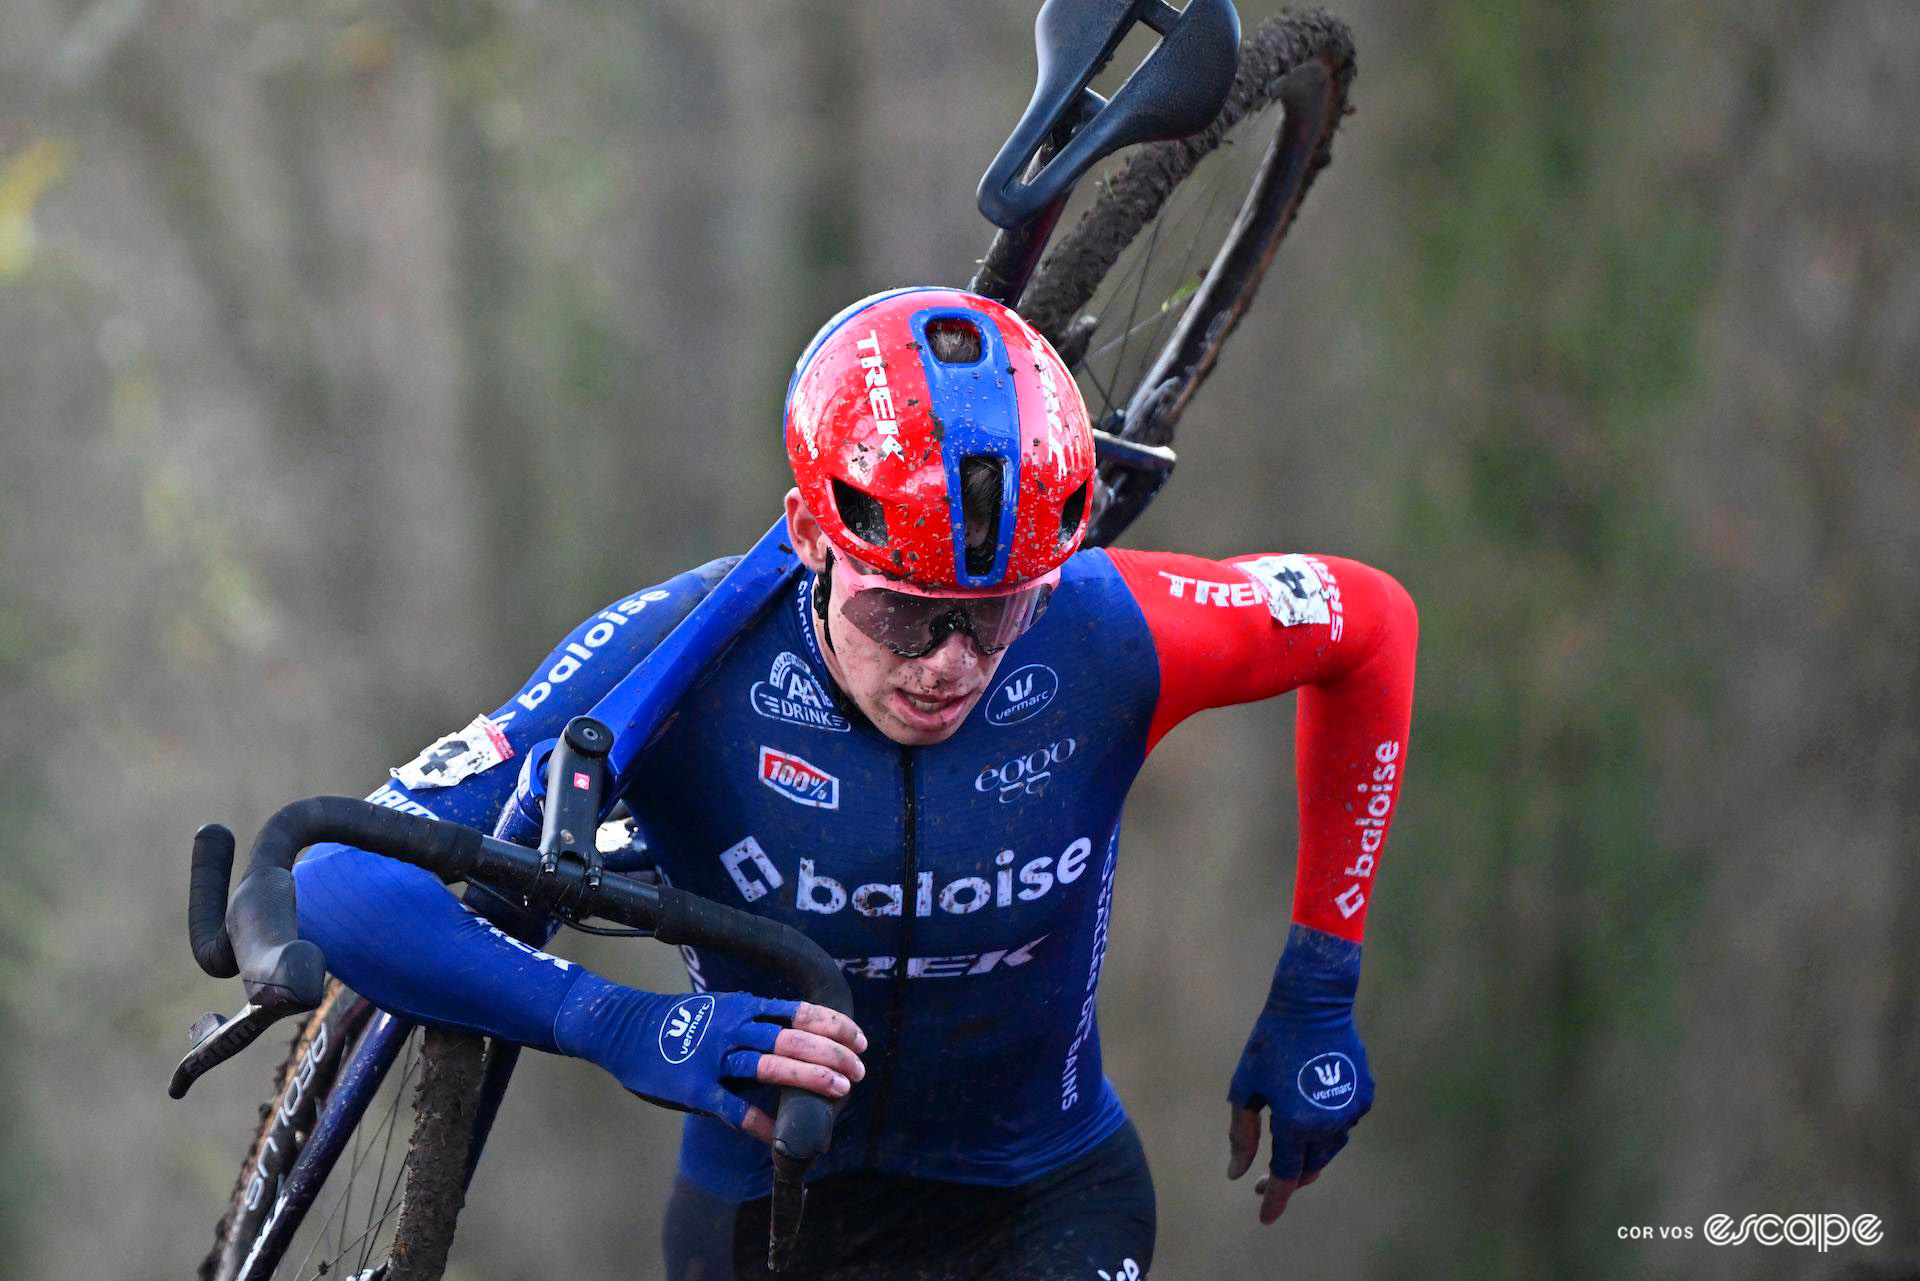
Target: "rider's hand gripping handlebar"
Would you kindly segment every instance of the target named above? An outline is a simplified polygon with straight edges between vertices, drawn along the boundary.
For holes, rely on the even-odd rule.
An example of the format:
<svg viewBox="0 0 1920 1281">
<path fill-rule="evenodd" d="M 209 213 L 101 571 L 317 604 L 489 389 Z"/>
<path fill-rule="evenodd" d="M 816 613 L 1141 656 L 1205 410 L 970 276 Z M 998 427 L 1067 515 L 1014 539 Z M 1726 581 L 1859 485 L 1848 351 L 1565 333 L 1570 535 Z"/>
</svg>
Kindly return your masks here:
<svg viewBox="0 0 1920 1281">
<path fill-rule="evenodd" d="M 842 970 L 818 945 L 791 927 L 680 891 L 603 871 L 593 840 L 605 789 L 604 759 L 614 736 L 599 722 L 581 716 L 569 724 L 549 760 L 547 812 L 540 851 L 503 841 L 470 828 L 345 797 L 315 797 L 291 803 L 271 817 L 256 837 L 247 874 L 227 904 L 226 887 L 234 849 L 231 832 L 214 824 L 195 835 L 188 926 L 195 959 L 213 977 L 242 976 L 251 1003 L 219 1026 L 196 1025 L 197 1043 L 175 1071 L 169 1094 L 181 1098 L 197 1077 L 242 1049 L 274 1021 L 317 1005 L 324 989 L 325 963 L 319 947 L 298 937 L 291 866 L 302 850 L 320 842 L 338 842 L 423 867 L 445 881 L 481 881 L 508 895 L 522 895 L 577 916 L 598 916 L 650 932 L 663 942 L 715 948 L 769 969 L 807 1001 L 851 1013 L 851 993 Z M 775 1187 L 769 1265 L 783 1266 L 799 1226 L 804 1168 L 827 1149 L 837 1105 L 803 1090 L 783 1089 L 775 1121 Z"/>
</svg>

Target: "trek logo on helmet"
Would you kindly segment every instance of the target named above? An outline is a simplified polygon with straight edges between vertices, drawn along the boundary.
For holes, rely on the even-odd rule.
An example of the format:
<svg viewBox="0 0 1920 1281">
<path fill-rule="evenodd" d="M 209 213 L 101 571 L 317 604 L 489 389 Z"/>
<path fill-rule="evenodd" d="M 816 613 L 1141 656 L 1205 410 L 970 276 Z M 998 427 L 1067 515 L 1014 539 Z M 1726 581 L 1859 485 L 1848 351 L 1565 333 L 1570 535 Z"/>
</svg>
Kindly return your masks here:
<svg viewBox="0 0 1920 1281">
<path fill-rule="evenodd" d="M 899 425 L 885 368 L 885 362 L 880 353 L 880 341 L 876 330 L 869 329 L 868 337 L 858 340 L 856 346 L 860 351 L 870 353 L 861 356 L 860 365 L 865 371 L 868 404 L 873 413 L 875 428 L 884 437 L 880 449 L 882 457 L 904 457 L 904 450 L 898 438 Z"/>
<path fill-rule="evenodd" d="M 1064 477 L 1068 474 L 1069 466 L 1063 439 L 1065 428 L 1061 413 L 1061 401 L 1052 369 L 1047 361 L 1037 362 L 1040 383 L 1049 431 L 1046 438 L 1048 460 L 1054 463 L 1059 476 Z"/>
<path fill-rule="evenodd" d="M 1070 372 L 1047 342 L 1009 307 L 956 288 L 915 287 L 878 293 L 841 311 L 815 336 L 795 368 L 783 417 L 785 447 L 800 497 L 837 551 L 918 587 L 977 591 L 1033 583 L 1066 563 L 1083 539 L 1095 475 L 1094 443 L 1086 408 Z"/>
</svg>

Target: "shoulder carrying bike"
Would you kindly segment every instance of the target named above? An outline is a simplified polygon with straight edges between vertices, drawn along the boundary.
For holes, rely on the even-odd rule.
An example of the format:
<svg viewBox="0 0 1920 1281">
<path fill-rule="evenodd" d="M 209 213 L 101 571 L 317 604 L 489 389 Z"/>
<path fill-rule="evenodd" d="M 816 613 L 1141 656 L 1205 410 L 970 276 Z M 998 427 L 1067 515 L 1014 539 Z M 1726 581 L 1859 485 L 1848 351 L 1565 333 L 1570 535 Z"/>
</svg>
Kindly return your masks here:
<svg viewBox="0 0 1920 1281">
<path fill-rule="evenodd" d="M 649 657 L 557 741 L 529 750 L 518 790 L 494 835 L 345 798 L 313 798 L 284 807 L 260 831 L 247 874 L 228 902 L 233 836 L 212 824 L 194 838 L 188 923 L 196 961 L 214 977 L 242 976 L 249 1002 L 234 1017 L 202 1016 L 169 1090 L 176 1097 L 279 1020 L 305 1014 L 199 1274 L 206 1281 L 343 1275 L 382 1281 L 440 1277 L 464 1194 L 517 1060 L 519 1046 L 408 1024 L 328 979 L 319 949 L 297 938 L 291 864 L 304 847 L 324 840 L 352 844 L 467 883 L 466 900 L 508 935 L 537 948 L 559 922 L 599 917 L 667 942 L 718 948 L 751 958 L 812 1002 L 850 1009 L 846 978 L 818 946 L 785 926 L 601 867 L 593 834 L 654 730 L 703 667 L 800 572 L 778 522 Z M 1016 306 L 1074 368 L 1096 422 L 1101 484 L 1089 544 L 1110 545 L 1159 493 L 1174 465 L 1174 430 L 1253 296 L 1313 179 L 1327 163 L 1355 70 L 1350 32 L 1324 11 L 1283 12 L 1243 40 L 1231 0 L 1046 0 L 1035 23 L 1039 73 L 1033 98 L 980 183 L 979 208 L 999 228 L 968 287 Z M 805 1166 L 830 1139 L 833 1109 L 818 1097 L 786 1090 L 778 1110 L 769 1267 L 781 1268 L 800 1229 Z M 1108 99 L 1091 88 L 1130 31 L 1145 24 L 1159 42 Z M 1135 148 L 1087 193 L 1075 185 L 1110 153 Z M 411 1087 L 415 1114 L 402 1156 L 399 1113 Z"/>
</svg>

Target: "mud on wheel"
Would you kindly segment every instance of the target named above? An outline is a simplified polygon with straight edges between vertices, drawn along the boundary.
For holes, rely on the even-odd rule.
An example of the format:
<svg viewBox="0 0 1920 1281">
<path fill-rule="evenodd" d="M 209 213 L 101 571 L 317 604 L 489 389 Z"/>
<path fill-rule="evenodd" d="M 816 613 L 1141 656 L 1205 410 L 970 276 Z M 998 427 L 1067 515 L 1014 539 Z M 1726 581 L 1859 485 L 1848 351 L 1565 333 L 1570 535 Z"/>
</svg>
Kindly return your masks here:
<svg viewBox="0 0 1920 1281">
<path fill-rule="evenodd" d="M 437 1029 L 415 1030 L 394 1057 L 377 1094 L 354 1120 L 353 1136 L 289 1244 L 274 1257 L 250 1258 L 272 1218 L 279 1189 L 312 1135 L 321 1110 L 377 1018 L 377 1010 L 335 980 L 320 1005 L 305 1021 L 289 1049 L 210 1250 L 199 1269 L 200 1281 L 231 1281 L 244 1274 L 250 1278 L 364 1277 L 381 1281 L 429 1281 L 443 1272 L 464 1192 L 486 1043 L 475 1037 Z"/>
<path fill-rule="evenodd" d="M 260 1124 L 241 1169 L 226 1212 L 216 1228 L 215 1243 L 198 1270 L 199 1281 L 229 1281 L 236 1276 L 250 1246 L 271 1211 L 274 1195 L 312 1130 L 319 1103 L 329 1091 L 350 1046 L 364 1029 L 371 1011 L 366 1002 L 336 981 L 330 981 L 325 997 L 296 1033 L 286 1058 L 277 1071 L 271 1101 L 261 1106 Z"/>
<path fill-rule="evenodd" d="M 1211 125 L 1193 137 L 1139 146 L 1099 182 L 1083 181 L 1078 222 L 1058 237 L 1019 299 L 1018 310 L 1055 345 L 1076 373 L 1097 428 L 1141 445 L 1167 445 L 1184 410 L 1249 304 L 1314 179 L 1332 159 L 1332 135 L 1345 114 L 1356 69 L 1352 36 L 1345 23 L 1322 10 L 1288 11 L 1268 20 L 1244 40 L 1227 102 Z M 1088 543 L 1110 543 L 1165 477 L 1109 463 L 1101 466 L 1105 502 Z"/>
</svg>

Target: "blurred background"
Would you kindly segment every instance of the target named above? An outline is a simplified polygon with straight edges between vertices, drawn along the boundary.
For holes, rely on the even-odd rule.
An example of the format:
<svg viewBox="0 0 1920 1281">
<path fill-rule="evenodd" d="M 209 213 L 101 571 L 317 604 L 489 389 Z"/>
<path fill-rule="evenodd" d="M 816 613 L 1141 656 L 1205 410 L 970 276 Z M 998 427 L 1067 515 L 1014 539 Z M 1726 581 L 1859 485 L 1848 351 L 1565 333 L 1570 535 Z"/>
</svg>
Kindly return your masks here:
<svg viewBox="0 0 1920 1281">
<path fill-rule="evenodd" d="M 1101 1010 L 1109 1069 L 1144 1133 L 1161 1198 L 1157 1277 L 1827 1277 L 1913 1265 L 1920 1239 L 1920 173 L 1920 6 L 1905 0 L 1341 0 L 1360 49 L 1356 111 L 1249 319 L 1186 421 L 1180 475 L 1128 541 L 1212 554 L 1271 549 L 1351 554 L 1395 572 L 1423 609 L 1412 769 L 1371 919 L 1361 1006 L 1380 1102 L 1326 1178 L 1262 1231 L 1248 1184 L 1224 1182 L 1225 1086 L 1283 938 L 1291 873 L 1290 701 L 1205 716 L 1166 743 L 1134 794 Z M 561 633 L 604 601 L 752 541 L 786 486 L 776 427 L 788 367 L 818 322 L 851 298 L 902 281 L 964 282 L 986 239 L 972 189 L 1031 88 L 1031 0 L 873 5 L 501 0 L 0 0 L 0 842 L 0 1273 L 72 1278 L 185 1276 L 208 1244 L 277 1055 L 263 1045 L 174 1104 L 163 1088 L 193 1015 L 238 997 L 193 968 L 181 930 L 188 834 L 215 817 L 244 832 L 295 795 L 367 791 L 422 744 L 501 701 Z M 453 1277 L 652 1276 L 678 1125 L 585 1066 L 531 1055 L 472 1194 Z M 1701 1243 L 1708 1214 L 1878 1213 L 1887 1239 L 1831 1252 Z M 629 942 L 574 949 L 617 977 L 669 989 L 685 982 L 666 950 Z M 1622 1226 L 1693 1225 L 1692 1243 L 1622 1241 Z"/>
</svg>

